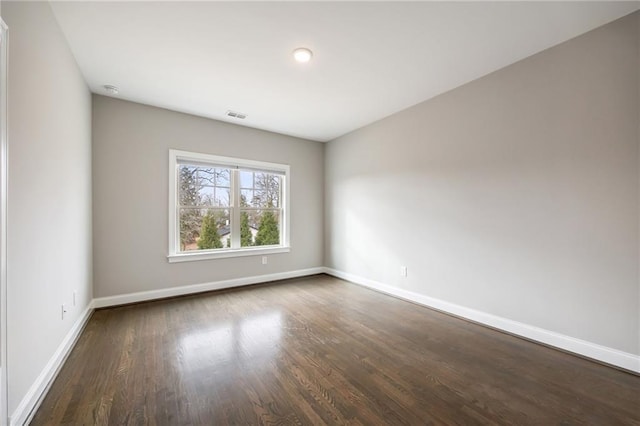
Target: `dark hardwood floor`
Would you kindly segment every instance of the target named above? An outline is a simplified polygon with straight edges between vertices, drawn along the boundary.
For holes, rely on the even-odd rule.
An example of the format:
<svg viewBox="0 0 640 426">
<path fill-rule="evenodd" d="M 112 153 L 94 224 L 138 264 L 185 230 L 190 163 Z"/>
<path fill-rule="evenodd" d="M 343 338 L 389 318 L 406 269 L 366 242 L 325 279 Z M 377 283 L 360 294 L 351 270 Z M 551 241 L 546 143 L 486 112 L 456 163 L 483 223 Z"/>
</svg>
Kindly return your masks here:
<svg viewBox="0 0 640 426">
<path fill-rule="evenodd" d="M 32 421 L 32 425 L 124 425 L 346 424 L 380 425 L 471 424 L 590 424 L 595 425 L 640 424 L 640 381 L 639 377 L 356 286 L 327 276 L 322 275 L 284 282 L 100 310 L 95 312 Z"/>
</svg>

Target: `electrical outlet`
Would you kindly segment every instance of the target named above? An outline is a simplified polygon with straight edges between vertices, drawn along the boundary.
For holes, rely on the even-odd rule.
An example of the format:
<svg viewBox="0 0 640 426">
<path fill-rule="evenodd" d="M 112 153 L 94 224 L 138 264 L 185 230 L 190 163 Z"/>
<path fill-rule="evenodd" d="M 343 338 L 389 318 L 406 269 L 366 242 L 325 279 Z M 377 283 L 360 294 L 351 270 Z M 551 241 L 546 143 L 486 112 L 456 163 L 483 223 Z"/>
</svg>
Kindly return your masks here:
<svg viewBox="0 0 640 426">
<path fill-rule="evenodd" d="M 262 264 L 265 265 L 268 263 L 268 259 L 267 256 L 262 256 Z"/>
<path fill-rule="evenodd" d="M 400 269 L 400 275 L 403 277 L 407 277 L 407 267 L 405 266 L 401 266 Z"/>
<path fill-rule="evenodd" d="M 62 304 L 61 307 L 61 319 L 64 320 L 65 316 L 65 315 L 67 312 L 67 308 L 65 304 Z"/>
</svg>

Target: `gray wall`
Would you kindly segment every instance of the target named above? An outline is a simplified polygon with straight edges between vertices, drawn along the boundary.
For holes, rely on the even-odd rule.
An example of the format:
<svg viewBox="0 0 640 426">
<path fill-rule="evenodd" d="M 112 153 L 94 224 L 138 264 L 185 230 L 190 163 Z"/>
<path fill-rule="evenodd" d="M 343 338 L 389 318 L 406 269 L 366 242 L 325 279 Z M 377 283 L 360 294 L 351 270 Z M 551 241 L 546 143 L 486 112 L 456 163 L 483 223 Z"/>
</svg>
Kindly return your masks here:
<svg viewBox="0 0 640 426">
<path fill-rule="evenodd" d="M 100 297 L 179 286 L 304 269 L 323 266 L 323 144 L 317 143 L 106 97 L 93 95 L 94 286 L 95 296 Z M 291 253 L 269 255 L 269 265 L 262 265 L 260 256 L 255 256 L 169 264 L 166 258 L 168 241 L 168 152 L 170 148 L 212 154 L 289 164 L 291 168 Z"/>
<path fill-rule="evenodd" d="M 636 13 L 328 143 L 326 151 L 326 222 L 325 261 L 329 267 L 411 291 L 639 355 L 639 175 L 638 18 Z M 400 278 L 400 265 L 408 266 L 408 278 Z"/>
<path fill-rule="evenodd" d="M 91 96 L 48 4 L 41 2 L 3 2 L 2 15 L 9 27 L 9 97 L 8 256 L 8 346 L 9 414 L 13 412 L 75 322 L 92 299 L 91 242 Z M 61 320 L 61 306 L 64 302 L 70 306 L 66 319 Z M 77 292 L 77 306 L 71 306 L 73 290 Z"/>
</svg>

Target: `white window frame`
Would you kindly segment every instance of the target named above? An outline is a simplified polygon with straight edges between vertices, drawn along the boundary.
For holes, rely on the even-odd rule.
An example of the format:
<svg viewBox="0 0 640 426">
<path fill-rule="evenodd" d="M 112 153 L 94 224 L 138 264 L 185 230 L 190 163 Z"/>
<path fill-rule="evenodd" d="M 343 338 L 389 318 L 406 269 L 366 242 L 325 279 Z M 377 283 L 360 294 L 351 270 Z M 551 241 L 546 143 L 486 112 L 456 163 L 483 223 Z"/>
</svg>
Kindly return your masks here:
<svg viewBox="0 0 640 426">
<path fill-rule="evenodd" d="M 254 256 L 290 252 L 290 205 L 289 201 L 290 175 L 290 169 L 289 165 L 221 156 L 170 149 L 169 154 L 169 194 L 168 215 L 169 219 L 168 234 L 168 259 L 169 263 L 247 256 Z M 276 246 L 256 246 L 240 248 L 224 248 L 212 250 L 201 250 L 193 252 L 180 252 L 178 246 L 180 239 L 180 233 L 178 207 L 178 168 L 180 162 L 191 162 L 199 163 L 209 163 L 213 166 L 225 166 L 231 169 L 241 169 L 245 168 L 277 172 L 283 174 L 282 197 L 281 243 Z M 238 173 L 232 173 L 232 205 L 229 209 L 231 216 L 231 235 L 239 241 L 240 235 L 240 213 L 239 198 L 240 186 L 233 177 Z"/>
</svg>

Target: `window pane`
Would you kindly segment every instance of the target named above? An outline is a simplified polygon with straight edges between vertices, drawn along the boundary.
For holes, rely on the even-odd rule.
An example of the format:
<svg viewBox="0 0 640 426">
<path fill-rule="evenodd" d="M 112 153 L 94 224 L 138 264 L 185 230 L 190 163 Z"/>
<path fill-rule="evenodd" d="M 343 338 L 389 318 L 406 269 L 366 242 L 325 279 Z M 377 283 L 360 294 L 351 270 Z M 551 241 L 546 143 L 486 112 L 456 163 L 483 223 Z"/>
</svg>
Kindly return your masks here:
<svg viewBox="0 0 640 426">
<path fill-rule="evenodd" d="M 215 187 L 210 185 L 201 185 L 198 189 L 198 199 L 199 201 L 197 205 L 215 206 L 214 200 L 215 194 Z"/>
<path fill-rule="evenodd" d="M 280 244 L 280 210 L 246 210 L 241 212 L 241 247 L 251 246 L 274 245 Z"/>
<path fill-rule="evenodd" d="M 281 184 L 281 176 L 262 172 L 256 172 L 255 175 L 256 197 L 259 201 L 260 207 L 275 208 L 280 207 L 280 200 L 281 196 L 280 192 Z"/>
<path fill-rule="evenodd" d="M 185 206 L 209 206 L 226 207 L 230 206 L 229 188 L 230 180 L 230 170 L 211 167 L 192 165 L 180 165 L 179 176 L 179 195 L 180 205 Z"/>
<path fill-rule="evenodd" d="M 215 184 L 216 169 L 212 167 L 200 166 L 197 169 L 197 183 L 202 186 L 214 186 Z"/>
<path fill-rule="evenodd" d="M 221 187 L 230 187 L 230 172 L 232 172 L 228 169 L 217 169 L 218 173 L 216 177 L 216 186 Z"/>
<path fill-rule="evenodd" d="M 246 205 L 258 208 L 277 208 L 281 207 L 281 199 L 282 177 L 283 176 L 266 172 L 240 171 L 242 189 L 241 192 L 243 197 L 241 201 L 246 201 Z"/>
<path fill-rule="evenodd" d="M 254 245 L 255 237 L 258 231 L 256 224 L 255 216 L 257 215 L 257 211 L 241 211 L 240 232 L 241 247 L 248 247 Z"/>
<path fill-rule="evenodd" d="M 224 188 L 216 187 L 215 194 L 214 205 L 217 206 L 222 207 L 226 207 L 230 206 L 230 189 L 228 188 Z"/>
<path fill-rule="evenodd" d="M 179 213 L 180 221 L 180 251 L 192 251 L 218 249 L 230 247 L 230 217 L 229 210 L 217 209 L 188 209 L 182 208 Z"/>
<path fill-rule="evenodd" d="M 199 204 L 199 196 L 196 182 L 197 180 L 197 167 L 184 165 L 179 166 L 178 181 L 179 201 L 180 205 L 187 206 L 194 206 Z"/>
<path fill-rule="evenodd" d="M 241 195 L 240 206 L 243 207 L 252 207 L 254 206 L 253 201 L 254 196 L 252 195 L 254 194 L 253 190 L 243 189 L 241 189 Z"/>
<path fill-rule="evenodd" d="M 240 173 L 240 180 L 241 188 L 245 188 L 252 189 L 253 187 L 253 172 L 246 171 L 240 170 L 239 175 Z"/>
</svg>

